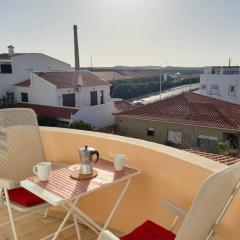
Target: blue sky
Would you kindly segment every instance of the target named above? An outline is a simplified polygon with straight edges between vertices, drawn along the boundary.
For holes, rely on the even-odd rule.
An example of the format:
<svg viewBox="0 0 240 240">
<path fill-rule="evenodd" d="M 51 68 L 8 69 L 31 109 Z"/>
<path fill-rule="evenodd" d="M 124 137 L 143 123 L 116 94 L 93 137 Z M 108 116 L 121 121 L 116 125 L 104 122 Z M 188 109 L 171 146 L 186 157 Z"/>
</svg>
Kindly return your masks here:
<svg viewBox="0 0 240 240">
<path fill-rule="evenodd" d="M 16 52 L 42 52 L 73 64 L 73 41 L 72 24 L 78 24 L 80 59 L 81 66 L 89 66 L 90 62 L 89 54 L 93 54 L 93 66 L 136 65 L 160 65 L 185 66 L 223 65 L 228 63 L 228 57 L 232 57 L 232 64 L 240 65 L 240 33 L 239 28 L 240 16 L 239 12 L 240 6 L 240 0 L 43 0 L 39 1 L 33 0 L 9 0 L 0 2 L 0 27 L 1 31 L 0 42 L 0 52 L 6 52 L 6 47 L 11 44 L 15 46 Z"/>
</svg>

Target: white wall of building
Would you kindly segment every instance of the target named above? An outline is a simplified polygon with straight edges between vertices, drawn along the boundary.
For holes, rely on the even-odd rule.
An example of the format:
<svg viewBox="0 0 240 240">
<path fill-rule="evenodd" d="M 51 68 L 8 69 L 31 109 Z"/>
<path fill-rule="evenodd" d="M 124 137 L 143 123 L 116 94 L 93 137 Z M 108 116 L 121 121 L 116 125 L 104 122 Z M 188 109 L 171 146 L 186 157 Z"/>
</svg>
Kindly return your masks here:
<svg viewBox="0 0 240 240">
<path fill-rule="evenodd" d="M 17 102 L 21 102 L 21 92 L 27 92 L 29 93 L 28 98 L 29 96 L 29 103 L 34 104 L 46 105 L 51 106 L 58 106 L 57 100 L 57 96 L 56 87 L 50 83 L 44 80 L 37 75 L 33 73 L 31 77 L 31 86 L 29 87 L 16 87 L 15 90 L 15 94 L 17 98 Z"/>
<path fill-rule="evenodd" d="M 115 123 L 115 116 L 112 114 L 117 111 L 115 107 L 114 102 L 109 102 L 104 104 L 100 105 L 85 107 L 80 108 L 79 112 L 78 112 L 74 115 L 72 120 L 73 122 L 77 122 L 81 120 L 85 122 L 90 123 L 92 127 L 98 128 L 102 128 L 114 125 Z"/>
<path fill-rule="evenodd" d="M 75 93 L 75 99 L 76 107 L 78 108 L 91 106 L 91 99 L 90 95 L 91 91 L 98 91 L 98 104 L 102 103 L 101 102 L 101 91 L 104 90 L 104 103 L 111 101 L 110 92 L 110 85 L 100 85 L 91 87 L 89 86 L 83 87 L 79 87 L 78 90 L 74 88 L 58 88 L 47 81 L 43 79 L 37 75 L 31 72 L 30 76 L 31 80 L 31 85 L 29 89 L 28 87 L 29 95 L 29 103 L 53 106 L 63 106 L 62 97 L 63 94 L 68 94 Z M 28 89 L 23 87 L 16 87 L 16 91 L 17 101 L 21 103 L 21 91 Z"/>
<path fill-rule="evenodd" d="M 0 97 L 8 90 L 13 90 L 13 87 L 11 87 L 11 83 L 13 82 L 13 74 L 5 73 L 1 73 L 0 71 Z M 7 64 L 11 63 L 11 60 L 7 59 L 0 59 L 0 64 L 4 64 L 7 63 Z"/>
<path fill-rule="evenodd" d="M 32 102 L 31 95 L 31 88 L 27 87 L 17 87 L 15 90 L 15 97 L 17 101 L 18 102 L 22 102 L 21 99 L 21 93 L 28 93 L 28 97 L 29 103 Z"/>
<path fill-rule="evenodd" d="M 68 71 L 72 70 L 70 64 L 65 63 L 56 59 L 50 57 L 46 55 L 38 53 L 26 53 L 28 54 L 16 55 L 12 57 L 11 56 L 11 60 L 6 60 L 2 59 L 1 62 L 11 62 L 12 64 L 12 74 L 1 74 L 0 72 L 0 96 L 9 90 L 13 90 L 14 89 L 13 85 L 22 81 L 29 79 L 32 71 L 56 71 L 60 70 L 64 71 Z"/>
<path fill-rule="evenodd" d="M 36 104 L 52 106 L 58 106 L 57 99 L 57 97 L 56 86 L 55 86 L 47 81 L 44 80 L 37 75 L 36 74 L 32 74 L 33 76 L 31 82 L 32 91 L 31 94 L 31 103 Z"/>
<path fill-rule="evenodd" d="M 75 93 L 75 103 L 77 103 L 77 96 L 76 92 L 74 88 L 58 88 L 57 90 L 56 88 L 57 94 L 57 106 L 63 106 L 63 99 L 62 95 L 65 94 L 70 94 Z"/>
<path fill-rule="evenodd" d="M 58 89 L 52 84 L 33 73 L 32 72 L 31 76 L 31 83 L 30 87 L 21 87 L 17 86 L 16 91 L 17 101 L 21 103 L 21 92 L 25 92 L 29 93 L 29 103 L 36 104 L 52 106 L 62 106 L 62 95 L 64 94 L 75 93 L 76 107 L 80 108 L 79 112 L 76 113 L 71 121 L 79 121 L 81 120 L 85 122 L 90 123 L 93 127 L 98 128 L 102 128 L 110 126 L 115 124 L 115 116 L 112 114 L 117 111 L 115 107 L 114 103 L 110 97 L 110 85 L 102 85 L 90 87 L 80 87 L 78 91 L 73 88 L 62 88 Z M 90 91 L 98 91 L 98 105 L 90 106 Z M 104 92 L 104 104 L 100 104 L 100 92 L 102 89 Z"/>
<path fill-rule="evenodd" d="M 87 86 L 75 88 L 61 88 L 57 89 L 57 93 L 58 103 L 59 106 L 62 106 L 62 95 L 64 94 L 68 94 L 75 93 L 75 99 L 76 107 L 79 108 L 85 106 L 91 106 L 91 94 L 90 96 L 91 91 L 97 91 L 98 100 L 98 104 L 102 103 L 101 102 L 101 91 L 104 91 L 104 103 L 106 103 L 110 101 L 111 100 L 110 93 L 110 85 L 99 85 L 95 86 Z"/>
<path fill-rule="evenodd" d="M 223 74 L 223 68 L 219 67 L 219 68 L 215 67 L 215 70 L 219 73 L 217 74 L 213 74 L 212 71 L 213 69 L 210 67 L 206 67 L 204 70 L 204 74 L 200 74 L 200 87 L 199 92 L 200 94 L 215 98 L 233 103 L 238 104 L 240 104 L 240 74 Z M 234 92 L 230 91 L 234 88 Z"/>
<path fill-rule="evenodd" d="M 77 107 L 87 106 L 91 106 L 91 101 L 90 92 L 93 91 L 97 91 L 98 100 L 98 104 L 102 103 L 101 102 L 101 90 L 105 91 L 104 92 L 104 103 L 105 103 L 111 100 L 110 95 L 110 85 L 98 85 L 96 86 L 89 86 L 81 87 L 79 90 L 78 95 L 76 101 Z"/>
</svg>

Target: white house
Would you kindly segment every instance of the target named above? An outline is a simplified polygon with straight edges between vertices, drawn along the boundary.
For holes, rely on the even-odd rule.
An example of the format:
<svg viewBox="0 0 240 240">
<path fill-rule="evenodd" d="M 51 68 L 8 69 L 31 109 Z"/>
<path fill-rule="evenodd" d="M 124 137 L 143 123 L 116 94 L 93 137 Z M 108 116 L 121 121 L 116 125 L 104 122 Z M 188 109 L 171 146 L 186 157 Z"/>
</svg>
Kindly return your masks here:
<svg viewBox="0 0 240 240">
<path fill-rule="evenodd" d="M 210 67 L 205 67 L 204 69 L 204 73 L 200 75 L 200 91 L 199 89 L 200 94 L 215 98 L 229 102 L 237 104 L 240 104 L 240 67 L 238 66 L 214 66 Z"/>
<path fill-rule="evenodd" d="M 110 85 L 109 83 L 93 73 L 85 70 L 80 71 L 68 71 L 32 72 L 30 78 L 15 85 L 15 94 L 17 99 L 18 105 L 24 107 L 29 106 L 34 109 L 37 113 L 59 118 L 61 120 L 67 122 L 82 121 L 90 123 L 93 127 L 100 128 L 107 127 L 115 124 L 115 116 L 112 114 L 119 111 L 120 104 L 126 108 L 130 107 L 129 104 L 111 99 L 110 94 Z"/>
<path fill-rule="evenodd" d="M 14 46 L 8 46 L 8 53 L 0 54 L 0 97 L 7 91 L 13 90 L 13 85 L 20 82 L 30 78 L 31 72 L 40 71 L 56 71 L 60 70 L 65 71 L 71 71 L 71 65 L 61 61 L 41 53 L 14 53 Z"/>
<path fill-rule="evenodd" d="M 32 72 L 30 78 L 15 85 L 16 89 L 16 94 L 17 102 L 28 102 L 34 104 L 46 105 L 51 106 L 57 106 L 74 107 L 78 108 L 103 104 L 107 102 L 111 101 L 110 92 L 110 84 L 106 81 L 95 75 L 95 74 L 88 71 L 83 71 L 79 72 L 75 71 L 56 71 L 52 72 Z"/>
<path fill-rule="evenodd" d="M 131 107 L 129 103 L 113 100 L 110 96 L 110 84 L 95 74 L 88 71 L 73 71 L 70 65 L 61 61 L 40 53 L 14 53 L 14 46 L 8 46 L 8 53 L 0 54 L 0 97 L 7 91 L 14 91 L 17 102 L 17 107 L 28 107 L 34 109 L 38 115 L 57 118 L 65 122 L 83 121 L 90 123 L 93 127 L 102 128 L 110 126 L 115 124 L 115 117 L 113 113 L 119 112 L 119 108 L 126 108 Z"/>
</svg>

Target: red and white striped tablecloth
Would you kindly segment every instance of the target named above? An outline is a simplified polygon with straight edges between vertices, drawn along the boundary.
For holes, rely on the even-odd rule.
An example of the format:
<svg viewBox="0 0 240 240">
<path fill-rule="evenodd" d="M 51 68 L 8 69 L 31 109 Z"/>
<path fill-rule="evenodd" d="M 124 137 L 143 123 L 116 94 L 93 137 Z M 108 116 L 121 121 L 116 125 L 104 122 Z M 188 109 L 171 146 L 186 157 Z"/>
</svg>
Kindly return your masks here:
<svg viewBox="0 0 240 240">
<path fill-rule="evenodd" d="M 104 186 L 104 185 L 109 184 L 127 177 L 130 177 L 138 172 L 138 170 L 130 167 L 125 167 L 123 171 L 119 172 L 114 170 L 113 163 L 107 160 L 99 159 L 99 161 L 94 165 L 94 169 L 96 169 L 98 173 L 97 177 L 93 178 L 89 180 L 82 180 L 80 181 L 70 178 L 70 172 L 79 168 L 79 164 L 70 166 L 71 167 L 54 170 L 51 173 L 49 180 L 45 182 L 39 181 L 36 176 L 31 177 L 28 179 L 36 184 L 49 191 L 61 197 L 66 200 L 68 199 L 72 199 L 81 195 L 89 191 L 91 191 Z"/>
</svg>

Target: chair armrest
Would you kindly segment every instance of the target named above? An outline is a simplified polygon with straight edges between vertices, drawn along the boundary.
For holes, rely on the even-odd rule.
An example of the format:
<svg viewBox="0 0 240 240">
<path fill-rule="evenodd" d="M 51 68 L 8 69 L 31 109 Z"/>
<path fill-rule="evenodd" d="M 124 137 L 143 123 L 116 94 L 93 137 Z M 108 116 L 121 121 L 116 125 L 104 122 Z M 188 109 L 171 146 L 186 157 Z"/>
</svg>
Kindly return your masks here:
<svg viewBox="0 0 240 240">
<path fill-rule="evenodd" d="M 18 187 L 17 186 L 15 182 L 11 180 L 0 178 L 0 189 L 1 187 L 3 188 L 10 189 Z"/>
<path fill-rule="evenodd" d="M 187 210 L 170 201 L 168 200 L 164 200 L 162 204 L 164 208 L 168 209 L 169 211 L 173 213 L 180 218 L 185 218 L 186 214 L 187 214 Z"/>
<path fill-rule="evenodd" d="M 121 240 L 118 238 L 109 231 L 107 230 L 106 230 L 102 232 L 99 236 L 97 240 Z"/>
</svg>

